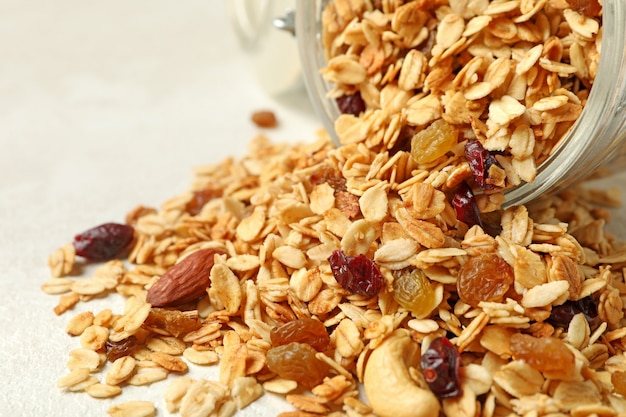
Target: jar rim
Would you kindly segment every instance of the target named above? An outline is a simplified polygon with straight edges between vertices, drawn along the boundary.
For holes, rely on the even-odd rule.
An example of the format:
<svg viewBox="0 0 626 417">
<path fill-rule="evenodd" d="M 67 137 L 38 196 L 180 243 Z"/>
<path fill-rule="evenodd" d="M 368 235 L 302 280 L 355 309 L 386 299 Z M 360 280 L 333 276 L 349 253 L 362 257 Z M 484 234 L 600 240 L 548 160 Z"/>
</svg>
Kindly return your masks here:
<svg viewBox="0 0 626 417">
<path fill-rule="evenodd" d="M 601 48 L 597 74 L 584 107 L 579 118 L 565 135 L 550 157 L 537 167 L 537 174 L 533 183 L 525 183 L 504 192 L 507 200 L 504 206 L 519 205 L 535 199 L 547 193 L 561 190 L 583 180 L 590 172 L 594 171 L 609 160 L 617 149 L 623 137 L 626 120 L 621 123 L 613 117 L 626 103 L 625 85 L 626 53 L 626 6 L 622 0 L 605 0 L 603 6 Z"/>
</svg>

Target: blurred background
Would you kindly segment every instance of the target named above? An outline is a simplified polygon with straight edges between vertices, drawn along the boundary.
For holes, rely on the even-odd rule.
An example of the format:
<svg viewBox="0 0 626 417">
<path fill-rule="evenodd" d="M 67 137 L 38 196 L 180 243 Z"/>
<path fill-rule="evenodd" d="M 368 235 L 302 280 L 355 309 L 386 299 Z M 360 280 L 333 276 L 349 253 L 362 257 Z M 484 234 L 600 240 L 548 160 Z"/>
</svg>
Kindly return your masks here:
<svg viewBox="0 0 626 417">
<path fill-rule="evenodd" d="M 0 355 L 0 416 L 102 416 L 112 401 L 95 401 L 84 395 L 61 394 L 55 383 L 66 371 L 67 352 L 78 344 L 63 332 L 71 313 L 57 318 L 52 312 L 58 297 L 42 294 L 39 286 L 50 277 L 46 262 L 49 254 L 87 228 L 109 221 L 123 221 L 125 214 L 139 204 L 155 207 L 186 189 L 190 183 L 194 166 L 216 163 L 229 156 L 242 156 L 254 135 L 265 134 L 275 142 L 312 141 L 319 126 L 302 85 L 285 75 L 278 78 L 284 85 L 275 90 L 262 74 L 281 74 L 298 59 L 290 46 L 282 46 L 278 58 L 267 59 L 273 51 L 242 43 L 231 21 L 231 0 L 188 0 L 180 3 L 169 0 L 100 1 L 84 0 L 1 0 L 0 5 L 0 330 Z M 276 129 L 260 129 L 249 120 L 252 112 L 263 109 L 274 111 L 280 124 Z M 146 389 L 131 390 L 132 399 L 144 399 L 147 392 L 162 410 L 164 384 Z M 248 410 L 249 415 L 275 415 L 276 403 L 267 400 L 256 409 Z M 289 45 L 291 36 L 282 33 L 280 42 Z M 271 63 L 269 69 L 259 62 Z"/>
</svg>

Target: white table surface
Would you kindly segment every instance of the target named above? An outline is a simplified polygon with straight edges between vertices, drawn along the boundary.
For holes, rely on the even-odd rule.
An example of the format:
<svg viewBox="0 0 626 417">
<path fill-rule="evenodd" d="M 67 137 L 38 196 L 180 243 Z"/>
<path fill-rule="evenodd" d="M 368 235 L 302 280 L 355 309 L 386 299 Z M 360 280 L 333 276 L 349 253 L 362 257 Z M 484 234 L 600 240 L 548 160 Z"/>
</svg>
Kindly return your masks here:
<svg viewBox="0 0 626 417">
<path fill-rule="evenodd" d="M 219 162 L 226 157 L 242 155 L 251 139 L 262 131 L 275 141 L 311 141 L 319 124 L 302 89 L 275 98 L 259 86 L 247 54 L 242 51 L 228 19 L 225 0 L 132 0 L 87 1 L 83 0 L 1 0 L 0 11 L 0 416 L 104 416 L 110 404 L 133 399 L 155 400 L 159 416 L 167 415 L 162 398 L 168 380 L 149 387 L 129 387 L 122 396 L 109 400 L 95 400 L 84 394 L 65 393 L 55 387 L 57 380 L 67 372 L 65 365 L 69 350 L 79 346 L 79 341 L 63 333 L 67 320 L 81 309 L 97 310 L 110 302 L 88 303 L 57 318 L 52 311 L 59 298 L 42 293 L 39 286 L 51 276 L 46 263 L 48 255 L 83 230 L 108 221 L 123 221 L 126 213 L 139 204 L 157 207 L 164 201 L 184 191 L 191 182 L 193 166 Z M 250 114 L 257 109 L 273 109 L 281 122 L 278 129 L 263 131 L 250 123 Z M 237 415 L 269 416 L 286 407 L 274 398 L 266 397 Z M 204 371 L 191 376 L 205 377 Z"/>
</svg>

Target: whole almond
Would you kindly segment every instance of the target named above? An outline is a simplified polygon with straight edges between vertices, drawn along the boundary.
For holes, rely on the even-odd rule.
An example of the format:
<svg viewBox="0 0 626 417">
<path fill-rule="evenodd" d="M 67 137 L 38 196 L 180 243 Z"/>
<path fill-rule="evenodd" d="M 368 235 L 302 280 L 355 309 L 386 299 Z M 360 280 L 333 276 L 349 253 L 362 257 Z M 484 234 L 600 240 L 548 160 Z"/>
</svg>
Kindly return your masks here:
<svg viewBox="0 0 626 417">
<path fill-rule="evenodd" d="M 169 307 L 178 306 L 194 300 L 205 294 L 206 290 L 210 283 L 210 273 L 214 263 L 214 256 L 222 252 L 212 249 L 203 249 L 192 253 L 166 271 L 165 274 L 147 291 L 146 301 L 154 307 Z"/>
</svg>

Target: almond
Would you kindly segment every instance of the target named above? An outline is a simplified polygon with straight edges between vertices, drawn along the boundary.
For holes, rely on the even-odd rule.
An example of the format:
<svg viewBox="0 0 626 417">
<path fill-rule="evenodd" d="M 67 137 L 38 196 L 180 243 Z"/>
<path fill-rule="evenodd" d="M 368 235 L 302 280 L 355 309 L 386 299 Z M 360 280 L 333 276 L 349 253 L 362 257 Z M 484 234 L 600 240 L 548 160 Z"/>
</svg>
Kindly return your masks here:
<svg viewBox="0 0 626 417">
<path fill-rule="evenodd" d="M 194 300 L 205 294 L 206 290 L 210 283 L 210 273 L 214 263 L 214 256 L 223 252 L 212 249 L 203 249 L 192 253 L 166 271 L 165 274 L 147 291 L 146 301 L 154 307 L 169 307 L 181 305 Z"/>
</svg>

